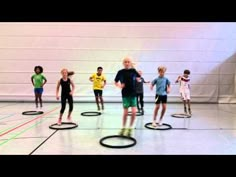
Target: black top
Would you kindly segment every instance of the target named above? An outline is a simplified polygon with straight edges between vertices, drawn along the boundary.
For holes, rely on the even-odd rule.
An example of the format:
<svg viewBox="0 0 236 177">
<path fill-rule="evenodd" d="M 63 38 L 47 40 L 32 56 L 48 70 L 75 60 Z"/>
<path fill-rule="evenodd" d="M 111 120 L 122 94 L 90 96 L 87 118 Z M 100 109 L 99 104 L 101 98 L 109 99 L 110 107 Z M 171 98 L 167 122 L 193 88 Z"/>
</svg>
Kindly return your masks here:
<svg viewBox="0 0 236 177">
<path fill-rule="evenodd" d="M 70 80 L 68 77 L 67 81 L 64 81 L 61 77 L 60 84 L 62 88 L 61 91 L 61 95 L 69 95 L 70 91 L 71 92 L 70 84 Z"/>
<path fill-rule="evenodd" d="M 120 82 L 124 84 L 125 84 L 125 86 L 122 90 L 122 97 L 135 96 L 136 96 L 136 78 L 138 77 L 142 77 L 139 74 L 135 69 L 131 68 L 132 69 L 125 69 L 119 70 L 114 80 L 115 80 L 115 82 L 121 81 Z"/>
</svg>

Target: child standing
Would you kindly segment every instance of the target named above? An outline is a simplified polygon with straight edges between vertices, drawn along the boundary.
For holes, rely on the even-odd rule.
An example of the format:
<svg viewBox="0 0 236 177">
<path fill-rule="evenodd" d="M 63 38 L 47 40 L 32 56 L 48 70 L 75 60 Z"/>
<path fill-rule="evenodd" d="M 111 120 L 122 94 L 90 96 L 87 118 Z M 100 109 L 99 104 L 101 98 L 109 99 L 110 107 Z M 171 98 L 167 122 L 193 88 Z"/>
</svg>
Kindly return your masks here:
<svg viewBox="0 0 236 177">
<path fill-rule="evenodd" d="M 35 72 L 35 74 L 31 76 L 31 81 L 34 87 L 35 99 L 36 108 L 38 108 L 38 102 L 40 102 L 40 108 L 44 107 L 43 106 L 42 103 L 42 99 L 43 87 L 46 83 L 47 81 L 46 77 L 42 74 L 43 72 L 43 68 L 40 66 L 35 66 L 34 70 Z"/>
<path fill-rule="evenodd" d="M 156 104 L 154 111 L 153 121 L 152 126 L 155 127 L 157 126 L 156 122 L 156 118 L 158 113 L 158 111 L 160 107 L 160 103 L 162 103 L 162 109 L 160 119 L 158 123 L 159 126 L 163 125 L 162 124 L 163 117 L 165 113 L 166 109 L 167 97 L 167 95 L 170 91 L 170 82 L 164 75 L 166 71 L 166 67 L 160 66 L 162 67 L 158 67 L 158 70 L 159 76 L 151 82 L 151 89 L 152 91 L 155 84 L 156 88 L 155 104 Z"/>
<path fill-rule="evenodd" d="M 73 110 L 73 95 L 75 87 L 74 83 L 69 77 L 68 79 L 68 75 L 72 75 L 75 73 L 73 72 L 68 72 L 68 70 L 67 69 L 63 69 L 61 70 L 62 78 L 58 81 L 56 91 L 56 97 L 58 101 L 59 99 L 59 89 L 61 85 L 61 107 L 60 114 L 57 125 L 61 125 L 62 118 L 64 111 L 66 107 L 66 100 L 68 100 L 69 106 L 69 110 L 67 118 L 70 123 L 71 121 L 71 114 Z M 71 87 L 72 85 L 72 91 L 71 89 L 70 85 Z"/>
<path fill-rule="evenodd" d="M 92 83 L 93 81 L 93 88 L 96 102 L 98 111 L 100 111 L 99 99 L 101 103 L 102 110 L 104 110 L 104 103 L 102 95 L 103 91 L 104 86 L 105 88 L 106 83 L 106 79 L 104 75 L 102 73 L 103 69 L 102 67 L 98 67 L 97 69 L 97 73 L 94 73 L 89 79 Z"/>
<path fill-rule="evenodd" d="M 125 57 L 123 61 L 124 69 L 122 69 L 118 71 L 114 80 L 116 86 L 122 89 L 122 93 L 123 111 L 123 115 L 122 128 L 119 134 L 123 136 L 131 136 L 132 134 L 132 130 L 133 124 L 135 120 L 136 112 L 136 103 L 137 105 L 136 96 L 136 81 L 138 77 L 140 77 L 139 73 L 133 68 L 132 67 L 132 59 L 128 57 Z M 127 128 L 126 130 L 126 125 L 128 113 L 128 108 L 131 107 L 132 111 L 131 119 L 128 130 Z"/>
<path fill-rule="evenodd" d="M 141 77 L 137 79 L 136 84 L 136 95 L 138 112 L 140 112 L 141 110 L 142 114 L 144 114 L 144 110 L 143 109 L 144 105 L 144 101 L 143 100 L 144 94 L 143 83 L 150 83 L 150 81 L 148 81 L 146 82 L 143 77 Z M 142 76 L 142 71 L 138 71 L 139 75 Z M 139 105 L 139 103 L 141 105 L 141 109 Z"/>
<path fill-rule="evenodd" d="M 185 114 L 187 114 L 186 101 L 188 105 L 188 112 L 190 116 L 192 114 L 190 106 L 190 78 L 189 80 L 190 71 L 188 70 L 184 70 L 183 76 L 179 76 L 176 81 L 176 83 L 180 82 L 180 87 L 179 91 L 184 104 L 184 110 Z"/>
</svg>

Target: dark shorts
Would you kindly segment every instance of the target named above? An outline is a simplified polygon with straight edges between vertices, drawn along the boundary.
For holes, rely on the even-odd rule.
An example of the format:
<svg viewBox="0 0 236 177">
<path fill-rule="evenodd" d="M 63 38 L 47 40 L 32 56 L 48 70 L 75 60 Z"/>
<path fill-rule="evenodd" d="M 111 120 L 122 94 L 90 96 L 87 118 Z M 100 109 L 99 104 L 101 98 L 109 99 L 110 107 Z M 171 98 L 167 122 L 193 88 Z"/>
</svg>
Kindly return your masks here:
<svg viewBox="0 0 236 177">
<path fill-rule="evenodd" d="M 103 91 L 101 90 L 94 90 L 94 94 L 97 98 L 97 96 L 102 96 Z"/>
<path fill-rule="evenodd" d="M 167 95 L 156 95 L 155 98 L 155 104 L 166 103 L 167 103 Z"/>
<path fill-rule="evenodd" d="M 42 94 L 43 92 L 43 88 L 35 88 L 34 91 L 35 94 Z"/>
</svg>

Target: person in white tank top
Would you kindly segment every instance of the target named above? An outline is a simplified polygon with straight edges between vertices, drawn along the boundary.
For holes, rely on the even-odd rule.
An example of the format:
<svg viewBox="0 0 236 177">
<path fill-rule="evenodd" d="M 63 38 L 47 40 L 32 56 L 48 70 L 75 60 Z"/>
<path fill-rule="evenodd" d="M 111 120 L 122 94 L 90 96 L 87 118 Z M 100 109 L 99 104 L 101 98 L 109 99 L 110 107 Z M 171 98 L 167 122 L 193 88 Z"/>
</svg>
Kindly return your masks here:
<svg viewBox="0 0 236 177">
<path fill-rule="evenodd" d="M 180 82 L 180 86 L 179 91 L 184 104 L 184 111 L 186 115 L 187 113 L 186 102 L 188 105 L 188 114 L 190 115 L 192 114 L 190 106 L 190 78 L 189 79 L 190 71 L 188 70 L 184 70 L 184 72 L 183 76 L 179 76 L 176 81 L 176 83 Z"/>
</svg>

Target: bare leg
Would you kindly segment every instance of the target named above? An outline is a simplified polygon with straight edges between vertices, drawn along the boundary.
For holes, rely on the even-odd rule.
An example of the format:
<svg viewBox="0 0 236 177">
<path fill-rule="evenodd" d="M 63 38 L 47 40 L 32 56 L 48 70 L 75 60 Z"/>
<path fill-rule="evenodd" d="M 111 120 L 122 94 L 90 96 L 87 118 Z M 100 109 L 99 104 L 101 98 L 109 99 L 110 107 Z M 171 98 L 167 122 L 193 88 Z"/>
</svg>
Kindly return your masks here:
<svg viewBox="0 0 236 177">
<path fill-rule="evenodd" d="M 162 122 L 166 109 L 166 103 L 164 103 L 163 102 L 162 107 L 161 115 L 159 123 L 161 126 Z"/>
<path fill-rule="evenodd" d="M 184 106 L 184 113 L 187 114 L 186 101 L 187 100 L 183 100 Z"/>
<path fill-rule="evenodd" d="M 39 94 L 40 107 L 42 108 L 43 107 L 42 104 L 42 94 Z"/>
<path fill-rule="evenodd" d="M 161 104 L 156 104 L 154 111 L 153 122 L 153 126 L 156 126 L 156 119 L 160 105 Z"/>
<path fill-rule="evenodd" d="M 190 104 L 190 100 L 187 100 L 188 105 L 188 109 L 190 116 L 192 114 Z"/>
<path fill-rule="evenodd" d="M 104 110 L 104 104 L 103 97 L 102 96 L 98 97 L 100 98 L 100 101 L 102 106 L 102 110 Z"/>
<path fill-rule="evenodd" d="M 35 93 L 35 100 L 36 108 L 38 108 L 38 102 L 39 94 Z"/>
<path fill-rule="evenodd" d="M 125 128 L 126 126 L 127 118 L 128 112 L 128 108 L 124 108 L 123 117 L 122 127 Z"/>
<path fill-rule="evenodd" d="M 128 127 L 132 128 L 133 126 L 134 120 L 135 122 L 136 113 L 137 109 L 136 111 L 136 107 L 132 107 L 132 114 L 130 124 L 130 126 Z"/>
<path fill-rule="evenodd" d="M 95 98 L 97 106 L 97 109 L 100 110 L 99 102 L 98 97 L 97 95 Z"/>
</svg>

